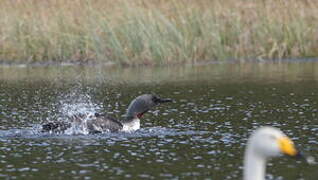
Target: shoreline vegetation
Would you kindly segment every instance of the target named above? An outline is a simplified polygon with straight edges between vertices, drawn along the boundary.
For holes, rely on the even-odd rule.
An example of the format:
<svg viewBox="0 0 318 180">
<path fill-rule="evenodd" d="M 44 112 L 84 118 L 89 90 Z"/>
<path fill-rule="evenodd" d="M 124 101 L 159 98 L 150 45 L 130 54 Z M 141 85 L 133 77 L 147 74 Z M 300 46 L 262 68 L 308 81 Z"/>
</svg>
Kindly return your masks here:
<svg viewBox="0 0 318 180">
<path fill-rule="evenodd" d="M 133 0 L 76 0 L 72 1 L 64 0 L 51 1 L 47 0 L 2 0 L 0 4 L 0 62 L 10 64 L 57 63 L 112 63 L 122 65 L 164 65 L 197 63 L 211 61 L 221 61 L 229 59 L 241 60 L 248 59 L 273 59 L 318 57 L 318 5 L 315 0 L 292 1 L 278 0 L 226 0 Z"/>
</svg>

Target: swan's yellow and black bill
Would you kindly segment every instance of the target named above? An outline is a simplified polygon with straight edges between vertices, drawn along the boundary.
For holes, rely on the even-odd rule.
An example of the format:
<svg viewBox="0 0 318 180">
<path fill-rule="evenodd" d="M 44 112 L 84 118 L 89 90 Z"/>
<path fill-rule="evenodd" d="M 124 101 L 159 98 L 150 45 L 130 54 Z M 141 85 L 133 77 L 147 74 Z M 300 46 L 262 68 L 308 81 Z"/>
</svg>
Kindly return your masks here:
<svg viewBox="0 0 318 180">
<path fill-rule="evenodd" d="M 286 155 L 295 157 L 297 156 L 301 156 L 301 155 L 296 149 L 292 140 L 291 140 L 287 137 L 282 137 L 278 139 L 278 142 L 280 150 L 283 154 L 287 154 Z"/>
</svg>

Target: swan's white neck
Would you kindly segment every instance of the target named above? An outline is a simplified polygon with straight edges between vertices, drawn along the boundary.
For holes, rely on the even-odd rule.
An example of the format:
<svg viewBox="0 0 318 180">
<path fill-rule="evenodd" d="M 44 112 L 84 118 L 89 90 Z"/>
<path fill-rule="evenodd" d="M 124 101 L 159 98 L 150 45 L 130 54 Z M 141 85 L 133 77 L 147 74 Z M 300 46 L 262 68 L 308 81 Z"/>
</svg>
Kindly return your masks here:
<svg viewBox="0 0 318 180">
<path fill-rule="evenodd" d="M 248 147 L 245 153 L 244 160 L 244 170 L 243 174 L 244 180 L 264 180 L 265 178 L 266 160 L 267 159 L 263 156 L 255 152 L 255 151 L 252 147 Z"/>
<path fill-rule="evenodd" d="M 123 122 L 123 127 L 122 131 L 126 132 L 130 132 L 138 130 L 140 127 L 140 120 L 139 118 L 135 118 L 132 120 L 127 122 Z"/>
</svg>

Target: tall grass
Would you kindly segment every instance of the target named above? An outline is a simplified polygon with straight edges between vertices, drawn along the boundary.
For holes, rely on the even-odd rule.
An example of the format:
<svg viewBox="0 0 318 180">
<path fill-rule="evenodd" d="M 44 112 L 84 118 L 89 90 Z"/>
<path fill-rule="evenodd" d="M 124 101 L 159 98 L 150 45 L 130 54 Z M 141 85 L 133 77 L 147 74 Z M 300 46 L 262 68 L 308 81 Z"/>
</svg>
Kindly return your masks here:
<svg viewBox="0 0 318 180">
<path fill-rule="evenodd" d="M 112 62 L 131 65 L 142 64 L 167 64 L 190 63 L 202 61 L 233 59 L 263 59 L 318 56 L 318 3 L 314 0 L 290 1 L 282 0 L 146 0 L 47 0 L 1 0 L 0 5 L 0 60 L 7 62 L 20 62 L 24 63 L 37 62 L 63 62 L 67 61 L 94 62 Z"/>
</svg>

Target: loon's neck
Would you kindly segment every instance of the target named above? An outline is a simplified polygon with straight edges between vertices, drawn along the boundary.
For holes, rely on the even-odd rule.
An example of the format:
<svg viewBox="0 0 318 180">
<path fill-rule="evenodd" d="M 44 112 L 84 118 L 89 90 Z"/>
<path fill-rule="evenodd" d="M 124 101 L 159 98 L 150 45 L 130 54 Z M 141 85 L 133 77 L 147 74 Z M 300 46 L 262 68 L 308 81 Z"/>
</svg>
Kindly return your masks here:
<svg viewBox="0 0 318 180">
<path fill-rule="evenodd" d="M 140 127 L 140 119 L 136 117 L 134 118 L 126 118 L 126 120 L 122 122 L 123 127 L 122 130 L 122 131 L 126 132 L 130 132 L 138 130 Z"/>
</svg>

